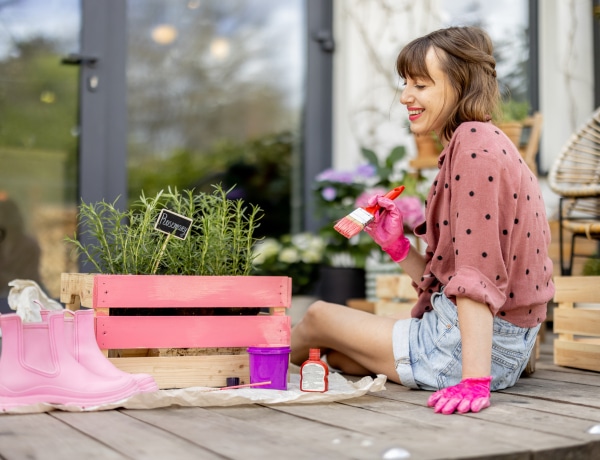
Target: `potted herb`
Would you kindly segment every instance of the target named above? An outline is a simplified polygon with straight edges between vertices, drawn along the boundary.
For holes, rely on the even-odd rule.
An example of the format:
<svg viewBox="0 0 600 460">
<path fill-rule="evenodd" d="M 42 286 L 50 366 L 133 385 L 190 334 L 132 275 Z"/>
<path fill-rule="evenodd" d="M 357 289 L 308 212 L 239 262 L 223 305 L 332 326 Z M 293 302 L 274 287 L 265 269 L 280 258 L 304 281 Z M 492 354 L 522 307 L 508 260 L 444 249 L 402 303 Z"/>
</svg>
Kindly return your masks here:
<svg viewBox="0 0 600 460">
<path fill-rule="evenodd" d="M 143 194 L 127 211 L 120 211 L 114 203 L 101 202 L 89 204 L 81 203 L 80 218 L 84 234 L 90 237 L 91 243 L 84 244 L 75 237 L 66 239 L 94 265 L 98 273 L 109 274 L 146 274 L 224 276 L 249 275 L 252 269 L 252 248 L 258 239 L 253 236 L 262 215 L 259 207 L 246 205 L 241 199 L 231 200 L 227 199 L 228 192 L 217 186 L 212 194 L 187 190 L 180 193 L 176 190 L 161 191 L 153 197 L 147 197 Z M 168 210 L 189 221 L 189 234 L 183 238 L 174 237 L 174 231 L 157 231 L 157 223 L 163 210 Z"/>
</svg>

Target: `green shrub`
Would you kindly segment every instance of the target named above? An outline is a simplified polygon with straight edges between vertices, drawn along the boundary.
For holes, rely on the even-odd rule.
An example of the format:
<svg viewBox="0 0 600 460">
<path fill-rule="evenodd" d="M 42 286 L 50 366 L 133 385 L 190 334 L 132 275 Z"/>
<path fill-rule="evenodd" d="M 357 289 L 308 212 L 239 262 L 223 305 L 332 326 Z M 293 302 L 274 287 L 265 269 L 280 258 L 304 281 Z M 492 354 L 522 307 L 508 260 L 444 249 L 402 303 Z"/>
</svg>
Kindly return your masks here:
<svg viewBox="0 0 600 460">
<path fill-rule="evenodd" d="M 114 203 L 101 202 L 93 204 L 81 203 L 80 216 L 84 236 L 90 237 L 90 243 L 83 243 L 74 238 L 66 239 L 97 268 L 98 273 L 111 274 L 167 274 L 190 275 L 249 275 L 252 269 L 252 246 L 259 240 L 253 235 L 263 214 L 259 206 L 247 205 L 240 199 L 227 199 L 227 192 L 218 184 L 212 194 L 187 190 L 180 193 L 176 190 L 161 191 L 153 197 L 146 197 L 143 193 L 128 211 L 119 211 Z M 183 240 L 153 229 L 162 208 L 194 220 L 187 239 Z"/>
<path fill-rule="evenodd" d="M 585 263 L 583 268 L 583 272 L 582 272 L 584 276 L 600 276 L 600 260 L 599 255 L 596 255 L 587 259 Z"/>
</svg>

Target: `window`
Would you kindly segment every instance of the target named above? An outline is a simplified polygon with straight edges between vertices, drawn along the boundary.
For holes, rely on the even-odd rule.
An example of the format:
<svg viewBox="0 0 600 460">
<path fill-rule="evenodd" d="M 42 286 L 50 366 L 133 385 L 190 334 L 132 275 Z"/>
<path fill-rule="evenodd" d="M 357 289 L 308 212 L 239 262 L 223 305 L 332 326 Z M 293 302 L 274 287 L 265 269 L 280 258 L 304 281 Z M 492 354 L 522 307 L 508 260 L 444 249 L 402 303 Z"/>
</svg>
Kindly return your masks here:
<svg viewBox="0 0 600 460">
<path fill-rule="evenodd" d="M 297 154 L 303 96 L 303 2 L 299 0 L 239 0 L 235 1 L 207 0 L 199 1 L 129 0 L 127 13 L 128 35 L 127 91 L 129 136 L 128 153 L 129 199 L 136 200 L 142 190 L 148 195 L 170 187 L 210 191 L 212 184 L 221 183 L 228 188 L 236 186 L 231 195 L 260 206 L 266 212 L 260 229 L 273 234 L 289 233 L 291 190 L 292 156 Z"/>
</svg>

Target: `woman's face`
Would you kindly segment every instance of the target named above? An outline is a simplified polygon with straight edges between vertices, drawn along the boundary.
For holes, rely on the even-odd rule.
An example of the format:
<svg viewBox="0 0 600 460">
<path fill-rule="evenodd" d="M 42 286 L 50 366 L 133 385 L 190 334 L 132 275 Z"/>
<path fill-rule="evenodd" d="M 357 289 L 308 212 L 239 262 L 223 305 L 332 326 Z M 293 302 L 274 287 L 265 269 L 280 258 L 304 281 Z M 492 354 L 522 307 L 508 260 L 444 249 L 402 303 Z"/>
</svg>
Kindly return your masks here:
<svg viewBox="0 0 600 460">
<path fill-rule="evenodd" d="M 400 101 L 407 106 L 411 130 L 415 134 L 427 134 L 434 131 L 445 146 L 449 139 L 442 139 L 440 134 L 443 127 L 454 107 L 456 102 L 456 96 L 445 72 L 442 71 L 439 59 L 433 47 L 427 51 L 425 62 L 432 80 L 419 77 L 415 78 L 407 77 Z"/>
</svg>

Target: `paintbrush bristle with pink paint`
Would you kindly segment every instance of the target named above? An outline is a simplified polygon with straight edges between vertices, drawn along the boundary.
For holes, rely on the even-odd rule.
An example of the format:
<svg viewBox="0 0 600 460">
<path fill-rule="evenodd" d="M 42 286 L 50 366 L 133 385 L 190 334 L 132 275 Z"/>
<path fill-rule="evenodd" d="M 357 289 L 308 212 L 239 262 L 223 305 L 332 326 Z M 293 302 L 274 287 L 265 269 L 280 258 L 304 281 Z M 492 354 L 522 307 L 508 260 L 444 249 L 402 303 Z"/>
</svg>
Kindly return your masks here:
<svg viewBox="0 0 600 460">
<path fill-rule="evenodd" d="M 358 208 L 348 215 L 340 220 L 334 225 L 334 229 L 339 233 L 347 238 L 351 238 L 359 233 L 370 223 L 373 221 L 376 212 L 380 209 L 379 204 L 364 208 Z M 405 187 L 402 185 L 393 189 L 386 194 L 385 197 L 394 200 L 404 191 Z"/>
</svg>

